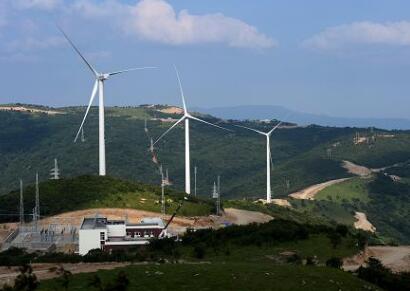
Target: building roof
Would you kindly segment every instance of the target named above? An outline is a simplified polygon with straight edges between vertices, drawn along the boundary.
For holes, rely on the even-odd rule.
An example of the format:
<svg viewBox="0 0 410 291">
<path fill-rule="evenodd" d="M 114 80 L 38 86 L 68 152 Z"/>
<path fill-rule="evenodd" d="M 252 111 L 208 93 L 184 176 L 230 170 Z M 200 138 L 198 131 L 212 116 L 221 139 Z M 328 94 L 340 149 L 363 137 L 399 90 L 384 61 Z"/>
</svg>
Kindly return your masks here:
<svg viewBox="0 0 410 291">
<path fill-rule="evenodd" d="M 105 217 L 94 217 L 92 218 L 84 218 L 83 222 L 81 226 L 81 229 L 104 229 L 109 225 L 124 225 L 127 227 L 135 228 L 152 227 L 159 228 L 163 228 L 166 226 L 165 225 L 162 219 L 157 217 L 151 218 L 143 218 L 140 223 L 134 223 L 136 224 L 128 223 L 127 223 L 123 220 L 109 220 Z"/>
<path fill-rule="evenodd" d="M 152 217 L 154 218 L 144 218 L 141 220 L 141 224 L 156 225 L 164 227 L 165 226 L 163 220 L 161 218 L 157 217 Z"/>
<path fill-rule="evenodd" d="M 107 218 L 100 218 L 96 217 L 98 218 L 84 218 L 83 222 L 81 226 L 81 229 L 105 229 L 107 224 Z"/>
</svg>

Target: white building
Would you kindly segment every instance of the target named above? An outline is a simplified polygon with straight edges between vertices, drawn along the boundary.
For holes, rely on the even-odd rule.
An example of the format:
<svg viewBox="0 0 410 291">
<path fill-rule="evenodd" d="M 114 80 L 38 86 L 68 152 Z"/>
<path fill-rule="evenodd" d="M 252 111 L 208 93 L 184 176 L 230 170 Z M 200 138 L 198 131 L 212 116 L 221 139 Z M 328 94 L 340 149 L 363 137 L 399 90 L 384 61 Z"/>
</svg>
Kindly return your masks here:
<svg viewBox="0 0 410 291">
<path fill-rule="evenodd" d="M 134 224 L 127 223 L 125 220 L 109 220 L 104 217 L 96 217 L 94 218 L 84 218 L 79 231 L 79 254 L 84 255 L 93 249 L 101 249 L 107 251 L 111 251 L 114 249 L 122 249 L 140 245 L 148 244 L 150 239 L 159 237 L 162 232 L 165 236 L 164 223 L 161 218 L 143 218 L 140 223 Z"/>
</svg>

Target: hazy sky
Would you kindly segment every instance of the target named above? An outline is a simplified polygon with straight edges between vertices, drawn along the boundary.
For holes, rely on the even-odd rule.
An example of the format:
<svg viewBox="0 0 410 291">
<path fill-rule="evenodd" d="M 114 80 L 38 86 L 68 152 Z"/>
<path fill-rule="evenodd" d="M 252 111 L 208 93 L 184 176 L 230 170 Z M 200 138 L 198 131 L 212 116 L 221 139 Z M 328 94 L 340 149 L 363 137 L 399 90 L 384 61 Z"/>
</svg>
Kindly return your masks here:
<svg viewBox="0 0 410 291">
<path fill-rule="evenodd" d="M 146 103 L 180 104 L 177 85 L 172 66 L 174 62 L 179 68 L 189 106 L 218 106 L 254 104 L 282 105 L 296 110 L 342 116 L 391 117 L 409 117 L 410 98 L 410 1 L 345 0 L 341 1 L 316 0 L 207 0 L 200 1 L 184 0 L 0 0 L 0 103 L 19 102 L 54 105 L 58 106 L 87 104 L 92 87 L 92 75 L 56 29 L 57 21 L 99 71 L 109 71 L 137 66 L 159 66 L 156 70 L 134 72 L 112 78 L 106 82 L 106 105 L 134 105 Z"/>
</svg>

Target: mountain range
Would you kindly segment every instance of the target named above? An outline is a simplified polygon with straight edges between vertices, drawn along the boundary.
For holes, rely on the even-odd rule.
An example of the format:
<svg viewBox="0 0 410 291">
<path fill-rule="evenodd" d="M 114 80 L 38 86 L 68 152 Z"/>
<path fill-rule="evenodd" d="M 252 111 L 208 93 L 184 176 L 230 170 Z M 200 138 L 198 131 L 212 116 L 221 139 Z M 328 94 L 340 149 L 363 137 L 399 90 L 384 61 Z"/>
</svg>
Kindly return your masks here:
<svg viewBox="0 0 410 291">
<path fill-rule="evenodd" d="M 212 115 L 221 118 L 239 120 L 262 120 L 276 118 L 284 118 L 288 121 L 296 123 L 300 125 L 305 125 L 314 124 L 324 126 L 347 127 L 373 127 L 391 130 L 395 129 L 404 130 L 410 129 L 410 119 L 398 118 L 365 118 L 360 117 L 356 118 L 348 117 L 337 117 L 321 114 L 317 114 L 301 112 L 289 109 L 285 107 L 273 105 L 243 105 L 241 106 L 219 107 L 204 108 L 200 107 L 192 108 L 196 111 Z"/>
</svg>

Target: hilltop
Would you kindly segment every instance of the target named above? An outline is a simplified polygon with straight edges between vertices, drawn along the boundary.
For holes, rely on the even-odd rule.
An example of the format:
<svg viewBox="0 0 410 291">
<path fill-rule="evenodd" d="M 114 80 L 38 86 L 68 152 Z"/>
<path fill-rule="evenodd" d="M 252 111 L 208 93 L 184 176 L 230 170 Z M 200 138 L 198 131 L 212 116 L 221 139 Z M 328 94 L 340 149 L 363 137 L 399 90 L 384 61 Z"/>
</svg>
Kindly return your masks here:
<svg viewBox="0 0 410 291">
<path fill-rule="evenodd" d="M 40 192 L 40 207 L 42 216 L 46 217 L 71 211 L 79 210 L 103 208 L 125 208 L 159 212 L 161 208 L 160 203 L 161 191 L 160 187 L 108 177 L 87 175 L 71 178 L 45 181 L 39 184 Z M 214 212 L 214 204 L 209 200 L 197 198 L 191 196 L 184 202 L 184 206 L 179 215 L 196 216 L 208 215 Z M 16 190 L 0 197 L 0 202 L 2 211 L 10 214 L 9 216 L 2 216 L 0 221 L 2 222 L 18 220 L 19 191 Z M 167 204 L 167 213 L 171 215 L 182 199 L 184 200 L 184 194 L 174 190 L 166 189 Z M 24 207 L 27 217 L 26 219 L 30 220 L 30 210 L 34 208 L 35 194 L 35 188 L 33 184 L 24 188 Z"/>
</svg>

